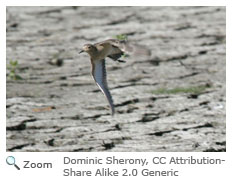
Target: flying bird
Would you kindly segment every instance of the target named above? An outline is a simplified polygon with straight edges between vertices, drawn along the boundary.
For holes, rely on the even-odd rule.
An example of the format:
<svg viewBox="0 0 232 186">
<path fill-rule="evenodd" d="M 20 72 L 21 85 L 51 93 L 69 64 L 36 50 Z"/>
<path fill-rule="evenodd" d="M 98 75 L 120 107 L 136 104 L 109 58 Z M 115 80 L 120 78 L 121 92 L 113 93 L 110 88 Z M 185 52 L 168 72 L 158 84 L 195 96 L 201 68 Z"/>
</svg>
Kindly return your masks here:
<svg viewBox="0 0 232 186">
<path fill-rule="evenodd" d="M 85 44 L 82 49 L 79 53 L 85 52 L 89 54 L 91 62 L 92 68 L 92 74 L 93 78 L 100 89 L 107 99 L 108 102 L 111 109 L 111 114 L 114 115 L 115 111 L 115 110 L 112 97 L 108 88 L 107 81 L 105 63 L 105 58 L 108 57 L 115 61 L 121 62 L 122 63 L 126 61 L 120 59 L 124 54 L 145 55 L 150 55 L 150 50 L 149 50 L 142 46 L 132 44 L 125 40 L 109 39 L 104 41 L 93 44 Z"/>
</svg>

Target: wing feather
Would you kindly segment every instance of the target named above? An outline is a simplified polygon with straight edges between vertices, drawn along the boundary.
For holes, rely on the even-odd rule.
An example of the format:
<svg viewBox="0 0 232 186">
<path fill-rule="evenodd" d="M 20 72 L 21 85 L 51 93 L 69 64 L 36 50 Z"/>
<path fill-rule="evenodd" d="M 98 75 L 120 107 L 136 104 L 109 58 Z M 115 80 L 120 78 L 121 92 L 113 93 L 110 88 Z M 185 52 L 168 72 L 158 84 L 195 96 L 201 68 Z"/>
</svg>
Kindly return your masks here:
<svg viewBox="0 0 232 186">
<path fill-rule="evenodd" d="M 146 56 L 150 56 L 151 54 L 150 50 L 149 50 L 144 46 L 133 44 L 127 41 L 123 40 L 121 41 L 119 41 L 115 42 L 111 41 L 113 46 L 116 46 L 117 47 L 122 51 L 129 54 L 137 56 L 141 55 Z"/>
<path fill-rule="evenodd" d="M 114 47 L 115 47 L 111 54 L 116 54 L 122 52 L 123 52 L 134 55 L 140 55 L 149 56 L 151 55 L 151 51 L 144 46 L 140 45 L 137 45 L 129 42 L 125 40 L 109 39 L 95 44 L 99 45 L 103 45 L 102 46 L 110 44 Z"/>
<path fill-rule="evenodd" d="M 112 115 L 113 115 L 115 111 L 112 97 L 108 89 L 106 73 L 105 64 L 105 60 L 103 59 L 104 60 L 94 61 L 94 63 L 91 59 L 92 67 L 92 75 L 96 83 L 100 89 L 107 99 L 108 102 L 110 106 Z"/>
</svg>

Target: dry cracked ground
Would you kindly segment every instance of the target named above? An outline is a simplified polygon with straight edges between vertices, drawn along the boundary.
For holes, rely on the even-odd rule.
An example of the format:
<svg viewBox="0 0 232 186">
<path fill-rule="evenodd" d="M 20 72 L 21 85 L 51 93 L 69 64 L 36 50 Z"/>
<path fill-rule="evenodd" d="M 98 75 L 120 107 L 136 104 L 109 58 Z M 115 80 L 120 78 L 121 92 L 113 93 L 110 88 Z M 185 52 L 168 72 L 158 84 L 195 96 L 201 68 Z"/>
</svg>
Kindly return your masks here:
<svg viewBox="0 0 232 186">
<path fill-rule="evenodd" d="M 7 142 L 6 147 L 8 151 L 155 151 L 178 151 L 215 152 L 226 151 L 226 115 L 225 111 L 226 101 L 226 22 L 225 7 L 7 7 L 6 34 L 7 52 L 7 93 L 6 97 L 7 121 L 6 126 Z M 116 113 L 112 118 L 106 99 L 95 84 L 90 74 L 91 70 L 88 54 L 77 54 L 83 44 L 98 42 L 122 34 L 127 35 L 129 41 L 146 46 L 152 51 L 152 55 L 148 57 L 133 56 L 125 57 L 126 63 L 117 63 L 107 58 L 107 66 L 108 84 L 115 103 Z"/>
</svg>

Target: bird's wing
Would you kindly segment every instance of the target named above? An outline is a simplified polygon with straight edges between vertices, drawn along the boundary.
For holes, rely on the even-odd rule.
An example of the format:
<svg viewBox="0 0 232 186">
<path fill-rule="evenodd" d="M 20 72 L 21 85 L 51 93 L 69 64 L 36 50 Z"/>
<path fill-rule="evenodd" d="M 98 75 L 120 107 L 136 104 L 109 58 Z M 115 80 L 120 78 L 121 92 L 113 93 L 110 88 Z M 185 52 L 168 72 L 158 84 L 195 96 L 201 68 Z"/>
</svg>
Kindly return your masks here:
<svg viewBox="0 0 232 186">
<path fill-rule="evenodd" d="M 108 89 L 107 81 L 106 77 L 105 60 L 103 59 L 104 60 L 95 61 L 91 60 L 92 66 L 92 75 L 96 83 L 107 99 L 110 106 L 112 115 L 113 115 L 115 111 L 114 108 L 113 100 L 111 95 Z"/>
<path fill-rule="evenodd" d="M 149 56 L 151 55 L 151 51 L 144 46 L 137 45 L 124 40 L 120 41 L 111 41 L 112 45 L 119 48 L 122 51 L 129 54 L 138 56 L 140 55 Z"/>
<path fill-rule="evenodd" d="M 95 45 L 105 45 L 106 43 L 110 44 L 120 41 L 116 39 L 108 39 L 94 44 Z"/>
<path fill-rule="evenodd" d="M 109 44 L 113 46 L 113 52 L 112 50 L 111 54 L 116 54 L 121 52 L 125 52 L 125 53 L 139 56 L 140 55 L 150 56 L 151 55 L 151 51 L 144 46 L 134 44 L 129 42 L 125 40 L 109 39 L 95 44 L 99 45 L 104 46 Z"/>
<path fill-rule="evenodd" d="M 113 54 L 106 56 L 114 60 L 115 61 L 119 59 L 124 53 L 122 52 L 114 54 Z"/>
</svg>

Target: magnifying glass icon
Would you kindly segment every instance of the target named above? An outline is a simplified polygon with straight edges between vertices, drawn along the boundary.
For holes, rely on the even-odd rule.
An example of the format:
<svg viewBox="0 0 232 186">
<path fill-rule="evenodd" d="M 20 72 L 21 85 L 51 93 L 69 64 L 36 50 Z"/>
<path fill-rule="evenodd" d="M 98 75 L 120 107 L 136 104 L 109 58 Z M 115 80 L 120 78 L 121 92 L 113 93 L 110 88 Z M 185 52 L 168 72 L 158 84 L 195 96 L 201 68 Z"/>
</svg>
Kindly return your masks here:
<svg viewBox="0 0 232 186">
<path fill-rule="evenodd" d="M 9 165 L 14 165 L 14 167 L 15 167 L 19 170 L 21 169 L 16 165 L 15 160 L 16 159 L 12 156 L 8 156 L 6 159 L 6 163 Z"/>
</svg>

